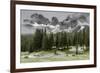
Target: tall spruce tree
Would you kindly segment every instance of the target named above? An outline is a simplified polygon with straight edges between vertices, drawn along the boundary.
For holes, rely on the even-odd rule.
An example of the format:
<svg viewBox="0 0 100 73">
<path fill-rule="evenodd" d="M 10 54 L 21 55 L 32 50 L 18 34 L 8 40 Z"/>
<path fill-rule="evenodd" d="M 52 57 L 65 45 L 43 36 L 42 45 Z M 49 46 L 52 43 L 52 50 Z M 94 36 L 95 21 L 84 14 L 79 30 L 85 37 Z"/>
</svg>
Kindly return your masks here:
<svg viewBox="0 0 100 73">
<path fill-rule="evenodd" d="M 59 46 L 59 33 L 56 33 L 55 37 L 56 35 L 55 40 L 55 45 L 58 50 Z"/>
<path fill-rule="evenodd" d="M 30 52 L 34 51 L 38 51 L 41 50 L 42 44 L 41 46 L 42 40 L 42 36 L 43 38 L 42 31 L 41 29 L 36 29 L 36 33 L 35 31 L 32 44 L 31 50 L 30 48 Z"/>
<path fill-rule="evenodd" d="M 59 38 L 60 32 L 57 32 L 55 35 L 54 44 L 55 48 L 53 48 L 55 56 L 56 54 L 57 56 L 57 50 L 58 50 L 60 46 L 59 45 L 59 40 L 60 42 Z"/>
<path fill-rule="evenodd" d="M 54 44 L 54 39 L 52 31 L 49 35 L 48 40 L 48 46 L 49 50 L 52 50 L 52 48 Z"/>
<path fill-rule="evenodd" d="M 46 32 L 46 28 L 43 32 L 43 36 L 42 43 L 42 49 L 44 50 L 48 50 L 49 46 L 48 45 L 48 36 Z"/>
<path fill-rule="evenodd" d="M 62 40 L 61 38 L 62 42 L 61 41 L 62 44 L 62 48 L 65 49 L 67 44 L 67 37 L 66 32 L 62 32 L 62 36 L 61 34 Z"/>
<path fill-rule="evenodd" d="M 78 54 L 78 50 L 79 44 L 79 37 L 78 32 L 75 32 L 74 38 L 75 42 L 76 52 L 76 54 Z"/>
<path fill-rule="evenodd" d="M 84 28 L 83 33 L 83 48 L 85 51 L 86 39 L 86 32 Z"/>
<path fill-rule="evenodd" d="M 28 40 L 26 36 L 21 35 L 21 51 L 25 51 L 23 52 L 28 51 L 28 45 L 29 47 L 28 42 Z"/>
<path fill-rule="evenodd" d="M 66 42 L 67 50 L 69 49 L 70 43 L 69 45 L 70 41 L 70 38 L 68 33 L 66 33 Z"/>
</svg>

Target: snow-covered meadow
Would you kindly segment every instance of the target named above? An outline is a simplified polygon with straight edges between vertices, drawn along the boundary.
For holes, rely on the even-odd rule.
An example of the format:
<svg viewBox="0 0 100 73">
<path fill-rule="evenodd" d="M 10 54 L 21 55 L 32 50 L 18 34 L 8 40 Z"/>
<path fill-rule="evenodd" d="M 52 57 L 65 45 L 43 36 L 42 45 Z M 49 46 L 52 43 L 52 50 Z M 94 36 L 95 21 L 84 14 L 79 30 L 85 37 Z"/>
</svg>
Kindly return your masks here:
<svg viewBox="0 0 100 73">
<path fill-rule="evenodd" d="M 58 50 L 56 55 L 54 52 L 55 51 L 43 51 L 28 53 L 30 52 L 21 52 L 21 63 L 25 63 L 36 62 L 44 62 L 57 61 L 66 61 L 79 60 L 88 60 L 89 58 L 89 51 L 85 51 L 84 53 L 84 50 L 80 47 L 78 48 L 79 54 L 76 55 L 75 53 L 76 51 L 75 47 L 71 47 L 74 48 L 69 50 L 70 51 L 60 51 Z"/>
</svg>

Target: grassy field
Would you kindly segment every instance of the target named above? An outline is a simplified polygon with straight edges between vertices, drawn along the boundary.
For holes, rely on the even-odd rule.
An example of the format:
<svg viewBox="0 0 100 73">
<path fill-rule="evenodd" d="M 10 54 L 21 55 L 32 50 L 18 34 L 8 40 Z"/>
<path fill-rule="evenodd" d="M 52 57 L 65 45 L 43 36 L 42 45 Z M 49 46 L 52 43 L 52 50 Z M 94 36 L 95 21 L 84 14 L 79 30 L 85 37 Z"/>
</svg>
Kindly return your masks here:
<svg viewBox="0 0 100 73">
<path fill-rule="evenodd" d="M 19 58 L 21 58 L 20 62 L 22 63 L 26 63 L 37 62 L 45 62 L 58 61 L 66 61 L 79 60 L 88 60 L 89 58 L 89 53 L 87 52 L 80 54 L 76 55 L 75 53 L 70 53 L 72 54 L 64 52 L 60 51 L 59 52 L 58 50 L 56 55 L 53 51 L 42 51 L 40 52 L 34 52 L 30 53 L 26 52 L 21 52 L 21 57 Z"/>
</svg>

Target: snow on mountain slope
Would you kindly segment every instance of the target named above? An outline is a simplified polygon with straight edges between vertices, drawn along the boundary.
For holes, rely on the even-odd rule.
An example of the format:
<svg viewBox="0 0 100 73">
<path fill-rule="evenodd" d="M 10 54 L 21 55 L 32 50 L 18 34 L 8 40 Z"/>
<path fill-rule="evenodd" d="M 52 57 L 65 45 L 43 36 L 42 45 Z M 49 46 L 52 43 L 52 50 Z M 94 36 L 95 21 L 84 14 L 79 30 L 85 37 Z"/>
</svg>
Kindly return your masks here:
<svg viewBox="0 0 100 73">
<path fill-rule="evenodd" d="M 78 32 L 84 29 L 85 29 L 85 25 L 88 26 L 88 23 L 87 23 L 83 22 L 85 23 L 78 22 L 78 23 L 75 27 L 71 27 L 71 26 L 67 28 L 66 29 L 66 25 L 65 28 L 61 29 L 62 26 L 58 25 L 60 24 L 55 25 L 47 24 L 48 25 L 43 24 L 39 24 L 35 22 L 34 24 L 29 24 L 35 29 L 42 29 L 46 28 L 47 30 L 47 31 L 56 33 L 57 32 L 65 31 L 66 32 L 73 32 L 77 31 Z"/>
</svg>

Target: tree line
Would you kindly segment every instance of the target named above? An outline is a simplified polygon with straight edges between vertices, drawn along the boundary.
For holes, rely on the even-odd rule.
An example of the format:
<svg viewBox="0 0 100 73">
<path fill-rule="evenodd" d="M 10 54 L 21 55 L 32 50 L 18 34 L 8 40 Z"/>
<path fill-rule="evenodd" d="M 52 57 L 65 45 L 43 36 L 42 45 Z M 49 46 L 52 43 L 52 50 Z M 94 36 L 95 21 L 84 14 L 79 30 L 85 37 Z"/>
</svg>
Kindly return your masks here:
<svg viewBox="0 0 100 73">
<path fill-rule="evenodd" d="M 83 48 L 83 50 L 86 46 L 88 49 L 89 45 L 89 29 L 87 30 L 85 29 L 79 32 L 73 32 L 69 33 L 64 31 L 55 33 L 51 32 L 48 33 L 46 30 L 47 29 L 36 29 L 35 33 L 32 35 L 31 36 L 21 35 L 21 51 L 26 51 L 30 52 L 37 51 L 45 50 L 43 51 L 55 50 L 55 54 L 57 50 L 69 50 L 70 48 L 70 46 L 75 46 L 77 51 L 75 52 L 78 53 L 78 46 L 84 47 Z"/>
</svg>

